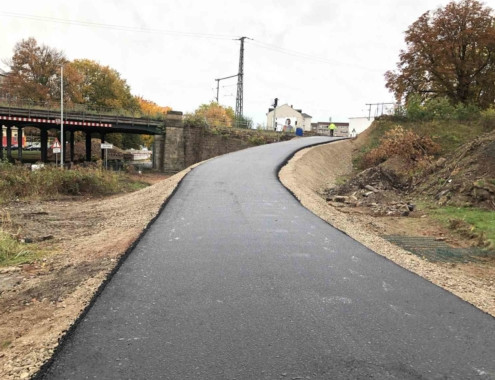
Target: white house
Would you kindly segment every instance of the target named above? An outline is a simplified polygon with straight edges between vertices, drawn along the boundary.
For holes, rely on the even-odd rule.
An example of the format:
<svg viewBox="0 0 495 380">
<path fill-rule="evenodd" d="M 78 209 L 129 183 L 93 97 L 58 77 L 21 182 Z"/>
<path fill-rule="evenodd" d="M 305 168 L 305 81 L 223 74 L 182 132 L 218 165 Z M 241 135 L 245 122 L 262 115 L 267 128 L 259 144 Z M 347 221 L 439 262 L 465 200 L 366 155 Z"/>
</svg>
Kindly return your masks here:
<svg viewBox="0 0 495 380">
<path fill-rule="evenodd" d="M 267 130 L 273 130 L 282 131 L 288 127 L 294 130 L 297 128 L 301 128 L 305 131 L 311 131 L 311 123 L 312 117 L 307 114 L 302 112 L 302 110 L 294 109 L 292 105 L 284 104 L 274 109 L 270 107 L 267 117 Z"/>
</svg>

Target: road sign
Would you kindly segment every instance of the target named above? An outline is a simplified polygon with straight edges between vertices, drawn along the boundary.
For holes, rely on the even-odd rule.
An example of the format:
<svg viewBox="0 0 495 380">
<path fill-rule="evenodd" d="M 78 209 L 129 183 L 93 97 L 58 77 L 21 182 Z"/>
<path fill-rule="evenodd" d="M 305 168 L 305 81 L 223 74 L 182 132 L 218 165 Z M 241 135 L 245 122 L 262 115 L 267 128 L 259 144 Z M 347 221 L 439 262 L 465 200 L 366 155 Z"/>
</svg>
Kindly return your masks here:
<svg viewBox="0 0 495 380">
<path fill-rule="evenodd" d="M 59 147 L 54 147 L 53 149 L 53 153 L 56 154 L 62 153 L 61 152 L 61 148 Z"/>
<path fill-rule="evenodd" d="M 113 144 L 109 143 L 101 143 L 101 149 L 113 149 Z"/>
<path fill-rule="evenodd" d="M 56 137 L 53 143 L 50 148 L 55 149 L 55 148 L 59 148 L 60 149 L 61 147 L 60 143 Z M 58 153 L 60 153 L 60 150 L 59 151 Z"/>
</svg>

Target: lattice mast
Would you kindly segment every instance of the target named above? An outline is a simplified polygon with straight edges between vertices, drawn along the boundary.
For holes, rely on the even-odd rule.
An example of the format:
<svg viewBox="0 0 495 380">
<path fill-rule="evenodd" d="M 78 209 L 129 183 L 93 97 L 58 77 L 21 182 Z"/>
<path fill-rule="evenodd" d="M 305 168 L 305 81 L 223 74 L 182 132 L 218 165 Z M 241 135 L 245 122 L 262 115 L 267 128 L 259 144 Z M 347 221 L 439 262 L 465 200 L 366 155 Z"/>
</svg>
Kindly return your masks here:
<svg viewBox="0 0 495 380">
<path fill-rule="evenodd" d="M 246 37 L 242 37 L 238 39 L 241 41 L 240 51 L 239 64 L 238 81 L 237 86 L 236 107 L 235 114 L 236 120 L 236 124 L 239 124 L 240 120 L 243 115 L 243 78 L 244 72 L 243 74 L 244 58 L 244 40 L 250 38 Z"/>
</svg>

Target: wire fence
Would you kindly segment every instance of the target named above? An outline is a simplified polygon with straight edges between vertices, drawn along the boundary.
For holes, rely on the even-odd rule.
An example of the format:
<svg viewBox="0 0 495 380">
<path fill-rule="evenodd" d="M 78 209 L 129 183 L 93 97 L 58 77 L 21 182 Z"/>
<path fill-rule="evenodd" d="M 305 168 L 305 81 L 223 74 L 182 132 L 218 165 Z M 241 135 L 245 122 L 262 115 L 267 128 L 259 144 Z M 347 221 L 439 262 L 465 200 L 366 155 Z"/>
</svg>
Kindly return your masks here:
<svg viewBox="0 0 495 380">
<path fill-rule="evenodd" d="M 476 247 L 462 248 L 456 248 L 452 247 L 443 241 L 439 241 L 434 238 L 428 237 L 420 237 L 393 235 L 388 235 L 383 237 L 390 242 L 418 256 L 433 262 L 480 262 L 482 258 L 486 258 L 494 253 Z"/>
</svg>

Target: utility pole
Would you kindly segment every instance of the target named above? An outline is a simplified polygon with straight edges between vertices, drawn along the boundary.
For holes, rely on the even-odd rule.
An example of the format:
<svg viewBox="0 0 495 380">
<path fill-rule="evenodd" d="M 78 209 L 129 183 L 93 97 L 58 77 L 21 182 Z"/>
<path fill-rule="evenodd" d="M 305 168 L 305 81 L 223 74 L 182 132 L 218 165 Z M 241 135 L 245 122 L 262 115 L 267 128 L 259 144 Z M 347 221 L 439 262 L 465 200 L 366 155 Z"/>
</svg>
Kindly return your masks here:
<svg viewBox="0 0 495 380">
<path fill-rule="evenodd" d="M 236 108 L 235 113 L 237 126 L 238 126 L 240 119 L 243 115 L 243 77 L 244 55 L 244 39 L 251 39 L 248 37 L 242 37 L 238 39 L 241 41 L 240 52 L 239 67 L 236 102 Z"/>
<path fill-rule="evenodd" d="M 234 75 L 222 78 L 216 79 L 214 80 L 217 81 L 217 85 L 216 100 L 217 104 L 219 104 L 219 82 L 222 80 L 228 79 L 236 77 L 238 77 L 237 73 L 236 75 Z"/>
<path fill-rule="evenodd" d="M 65 145 L 64 138 L 64 134 L 63 113 L 63 107 L 64 103 L 63 98 L 64 94 L 63 93 L 63 64 L 61 67 L 61 85 L 60 83 L 61 89 L 61 98 L 60 102 L 61 104 L 61 117 L 60 121 L 61 133 L 61 167 L 63 170 L 64 166 L 64 158 L 65 150 L 64 143 Z"/>
</svg>

